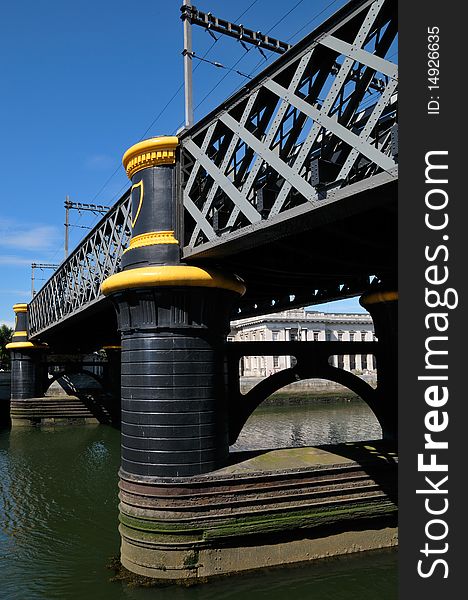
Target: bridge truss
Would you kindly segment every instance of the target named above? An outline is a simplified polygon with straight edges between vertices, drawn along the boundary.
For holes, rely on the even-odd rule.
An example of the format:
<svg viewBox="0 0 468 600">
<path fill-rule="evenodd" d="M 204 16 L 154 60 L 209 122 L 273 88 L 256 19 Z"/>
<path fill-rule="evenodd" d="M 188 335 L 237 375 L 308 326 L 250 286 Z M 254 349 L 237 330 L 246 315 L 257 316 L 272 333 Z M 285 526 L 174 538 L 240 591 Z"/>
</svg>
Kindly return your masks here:
<svg viewBox="0 0 468 600">
<path fill-rule="evenodd" d="M 302 205 L 309 211 L 344 197 L 344 188 L 366 181 L 369 187 L 397 177 L 396 111 L 397 65 L 386 58 L 394 46 L 397 30 L 394 2 L 385 0 L 349 3 L 341 15 L 328 21 L 285 54 L 268 69 L 217 110 L 183 135 L 181 157 L 183 200 L 185 211 L 185 256 L 199 255 L 234 238 L 256 235 Z"/>
<path fill-rule="evenodd" d="M 214 111 L 180 136 L 179 173 L 182 206 L 179 239 L 183 240 L 183 257 L 187 262 L 220 261 L 310 226 L 314 218 L 321 223 L 325 209 L 331 213 L 339 203 L 347 214 L 357 210 L 357 198 L 370 190 L 387 190 L 398 178 L 397 107 L 397 64 L 390 59 L 396 54 L 397 18 L 395 0 L 353 0 L 287 52 Z M 119 269 L 120 257 L 131 235 L 130 196 L 128 191 L 89 234 L 30 302 L 30 336 L 39 336 L 49 328 L 101 301 L 99 288 L 103 280 Z M 350 277 L 319 278 L 304 295 L 283 289 L 279 293 L 253 294 L 241 305 L 239 316 L 265 312 L 355 295 L 371 287 L 379 279 L 371 272 L 363 271 Z"/>
<path fill-rule="evenodd" d="M 109 276 L 118 270 L 121 256 L 130 239 L 131 231 L 131 197 L 128 191 L 111 209 L 89 233 L 75 250 L 59 267 L 32 300 L 29 306 L 29 328 L 31 337 L 90 307 L 104 298 L 99 291 L 101 283 Z"/>
</svg>

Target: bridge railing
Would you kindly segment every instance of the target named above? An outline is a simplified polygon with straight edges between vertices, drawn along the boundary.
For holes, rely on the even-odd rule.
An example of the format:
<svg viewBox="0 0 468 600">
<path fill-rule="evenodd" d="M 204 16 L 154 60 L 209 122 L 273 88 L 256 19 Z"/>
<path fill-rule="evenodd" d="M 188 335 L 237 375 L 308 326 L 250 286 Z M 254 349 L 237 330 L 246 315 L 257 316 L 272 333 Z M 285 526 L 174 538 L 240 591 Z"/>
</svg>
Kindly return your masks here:
<svg viewBox="0 0 468 600">
<path fill-rule="evenodd" d="M 233 239 L 247 240 L 288 219 L 339 200 L 353 202 L 354 193 L 393 181 L 397 178 L 397 66 L 391 59 L 396 52 L 397 20 L 396 0 L 353 0 L 282 56 L 214 111 L 180 136 L 180 178 L 183 207 L 183 258 L 188 260 L 203 256 Z M 84 239 L 80 245 L 60 266 L 30 303 L 30 336 L 35 336 L 102 299 L 100 284 L 118 269 L 121 256 L 131 234 L 131 199 L 129 190 Z M 361 293 L 373 282 L 357 280 L 348 290 L 347 283 L 333 282 L 334 289 L 316 290 L 315 300 L 325 301 Z M 304 298 L 304 303 L 294 297 L 295 306 L 311 302 L 311 297 Z M 276 307 L 289 308 L 289 296 Z M 269 301 L 263 312 L 271 312 L 273 305 Z M 262 314 L 262 307 L 255 305 L 254 310 Z"/>
<path fill-rule="evenodd" d="M 66 260 L 59 266 L 52 276 L 33 298 L 29 305 L 29 333 L 32 338 L 56 323 L 76 313 L 101 299 L 100 288 L 101 283 L 118 269 L 123 249 L 127 246 L 131 233 L 131 197 L 128 190 L 122 197 L 107 213 Z"/>
<path fill-rule="evenodd" d="M 396 120 L 398 67 L 391 59 L 396 52 L 397 16 L 395 0 L 353 0 L 281 57 L 222 105 L 181 136 L 181 161 L 185 232 L 184 256 L 199 254 L 232 238 L 248 235 L 288 217 L 288 213 L 304 205 L 312 210 L 340 198 L 340 191 L 347 186 L 358 185 L 364 180 L 372 187 L 397 177 L 397 142 Z"/>
</svg>

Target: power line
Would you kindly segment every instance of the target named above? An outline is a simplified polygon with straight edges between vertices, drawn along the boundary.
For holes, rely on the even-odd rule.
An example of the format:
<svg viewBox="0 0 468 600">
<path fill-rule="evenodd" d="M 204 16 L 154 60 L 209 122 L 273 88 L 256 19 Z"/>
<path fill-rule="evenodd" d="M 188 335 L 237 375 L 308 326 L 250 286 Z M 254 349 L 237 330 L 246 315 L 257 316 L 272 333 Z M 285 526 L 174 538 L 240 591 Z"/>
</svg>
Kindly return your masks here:
<svg viewBox="0 0 468 600">
<path fill-rule="evenodd" d="M 254 0 L 247 8 L 244 12 L 235 19 L 237 21 L 249 11 L 259 0 Z"/>
<path fill-rule="evenodd" d="M 325 12 L 334 4 L 339 0 L 333 0 L 310 20 L 303 26 L 293 34 L 286 40 L 289 42 L 297 35 L 312 23 L 320 16 Z M 269 29 L 267 33 L 271 31 L 282 21 L 285 16 L 289 15 L 291 11 L 298 6 L 302 2 L 300 2 L 292 9 L 270 29 Z M 251 77 L 259 67 L 263 65 L 265 61 L 260 61 L 253 69 L 249 74 Z M 270 60 L 271 56 L 265 60 Z"/>
<path fill-rule="evenodd" d="M 191 51 L 193 52 L 188 53 L 192 59 L 194 58 L 198 60 L 212 65 L 218 68 L 226 69 L 226 70 L 235 72 L 243 77 L 251 79 L 249 75 L 242 72 L 241 71 L 230 68 L 220 63 L 215 61 L 211 61 L 202 57 L 200 57 L 196 56 L 195 52 Z"/>
<path fill-rule="evenodd" d="M 97 193 L 93 196 L 92 201 L 93 203 L 97 198 L 107 186 L 109 183 L 121 168 L 121 164 L 119 162 L 119 164 L 112 174 L 110 175 L 106 181 L 101 187 Z"/>
<path fill-rule="evenodd" d="M 230 70 L 215 84 L 203 98 L 195 107 L 196 111 L 212 93 L 226 78 L 230 73 L 239 63 L 252 48 L 248 48 L 240 58 L 229 68 Z M 183 122 L 178 125 L 177 131 L 183 124 Z"/>
<path fill-rule="evenodd" d="M 301 4 L 305 0 L 299 0 L 294 7 L 293 7 L 286 13 L 266 32 L 267 34 L 271 32 L 274 29 Z"/>
<path fill-rule="evenodd" d="M 251 49 L 251 46 L 245 50 L 243 55 L 230 67 L 228 72 L 215 84 L 198 104 L 195 108 L 195 110 L 199 108 L 203 103 L 222 82 L 224 81 L 231 71 L 236 71 L 235 67 L 240 63 Z M 271 28 L 267 30 L 267 34 L 269 33 L 301 4 L 305 0 L 299 0 L 296 4 L 279 19 Z M 257 69 L 258 65 L 249 73 L 249 77 Z M 183 123 L 181 123 L 177 129 L 178 130 Z M 266 60 L 270 60 L 267 57 Z M 261 65 L 263 61 L 260 63 Z"/>
<path fill-rule="evenodd" d="M 45 269 L 51 269 L 55 271 L 59 265 L 50 263 L 36 263 L 32 262 L 31 265 L 31 297 L 33 298 L 35 295 L 35 280 L 37 279 L 35 276 L 35 269 L 39 269 L 42 271 Z M 39 279 L 42 281 L 45 279 Z"/>
<path fill-rule="evenodd" d="M 152 128 L 164 113 L 183 88 L 184 86 L 183 81 L 174 93 L 143 133 L 140 137 L 138 141 L 141 141 Z M 120 162 L 119 164 L 113 173 L 112 173 L 91 200 L 94 202 L 121 168 Z M 236 19 L 237 21 L 248 12 L 259 0 L 254 0 L 250 4 Z M 219 40 L 217 38 L 206 51 L 202 58 L 204 60 Z M 200 65 L 195 65 L 194 72 L 198 67 Z"/>
<path fill-rule="evenodd" d="M 328 4 L 323 10 L 318 13 L 309 21 L 286 40 L 289 42 L 312 23 L 321 15 L 326 11 L 334 4 L 339 0 L 334 0 Z"/>
</svg>

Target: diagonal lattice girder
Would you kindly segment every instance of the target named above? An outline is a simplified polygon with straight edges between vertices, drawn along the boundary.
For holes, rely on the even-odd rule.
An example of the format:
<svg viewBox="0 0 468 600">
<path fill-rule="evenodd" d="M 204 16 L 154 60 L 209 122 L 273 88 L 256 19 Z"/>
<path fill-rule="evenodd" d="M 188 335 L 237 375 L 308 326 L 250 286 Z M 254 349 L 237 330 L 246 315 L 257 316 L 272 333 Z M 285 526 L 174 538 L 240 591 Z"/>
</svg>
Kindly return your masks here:
<svg viewBox="0 0 468 600">
<path fill-rule="evenodd" d="M 56 324 L 101 300 L 100 284 L 118 269 L 123 249 L 127 246 L 131 233 L 131 195 L 127 192 L 89 233 L 75 250 L 63 263 L 35 296 L 29 305 L 29 332 L 32 338 Z"/>
<path fill-rule="evenodd" d="M 396 139 L 397 87 L 397 66 L 392 58 L 396 53 L 396 0 L 352 0 L 347 5 L 287 52 L 216 110 L 180 136 L 180 197 L 183 204 L 183 258 L 191 261 L 203 256 L 207 249 L 218 248 L 230 240 L 254 237 L 278 223 L 297 219 L 332 202 L 352 203 L 363 190 L 377 188 L 395 180 L 398 175 Z M 128 190 L 50 278 L 30 303 L 30 334 L 33 338 L 102 300 L 100 283 L 120 268 L 120 260 L 131 234 L 131 198 Z M 245 300 L 238 315 L 258 314 L 355 295 L 378 284 L 378 278 L 364 274 L 352 279 L 338 277 L 305 293 L 302 287 L 272 290 L 268 298 Z"/>
<path fill-rule="evenodd" d="M 397 20 L 395 0 L 356 1 L 348 4 L 318 29 L 295 46 L 216 111 L 181 136 L 181 169 L 185 216 L 184 257 L 194 257 L 228 240 L 251 234 L 274 223 L 276 217 L 287 218 L 289 212 L 302 205 L 310 210 L 341 199 L 352 202 L 352 195 L 344 193 L 347 187 L 365 181 L 367 187 L 382 185 L 397 178 L 398 170 L 393 131 L 396 124 L 398 67 L 390 58 L 396 53 Z"/>
</svg>

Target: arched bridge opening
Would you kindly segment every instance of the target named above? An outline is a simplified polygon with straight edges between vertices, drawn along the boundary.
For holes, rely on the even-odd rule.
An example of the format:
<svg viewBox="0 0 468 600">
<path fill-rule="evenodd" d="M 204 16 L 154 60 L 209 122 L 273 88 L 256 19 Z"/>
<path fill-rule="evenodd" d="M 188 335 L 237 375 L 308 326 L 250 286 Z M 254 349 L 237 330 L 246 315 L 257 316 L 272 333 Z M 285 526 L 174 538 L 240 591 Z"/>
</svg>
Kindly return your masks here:
<svg viewBox="0 0 468 600">
<path fill-rule="evenodd" d="M 330 364 L 331 357 L 335 356 L 361 354 L 379 356 L 379 342 L 232 342 L 228 344 L 229 418 L 229 444 L 234 444 L 250 416 L 266 399 L 279 390 L 292 383 L 309 379 L 323 379 L 340 384 L 353 392 L 365 402 L 378 421 L 382 426 L 382 409 L 379 403 L 378 390 L 356 374 Z M 241 393 L 239 374 L 239 360 L 245 356 L 276 356 L 280 354 L 294 357 L 290 367 L 268 376 L 257 384 L 245 394 Z"/>
<path fill-rule="evenodd" d="M 374 414 L 363 400 L 348 388 L 338 384 L 327 386 L 325 380 L 303 379 L 296 383 L 285 386 L 266 399 L 250 414 L 235 443 L 231 447 L 232 452 L 271 450 L 281 448 L 293 448 L 314 447 L 333 444 L 344 444 L 373 440 L 381 440 L 382 430 Z"/>
</svg>

